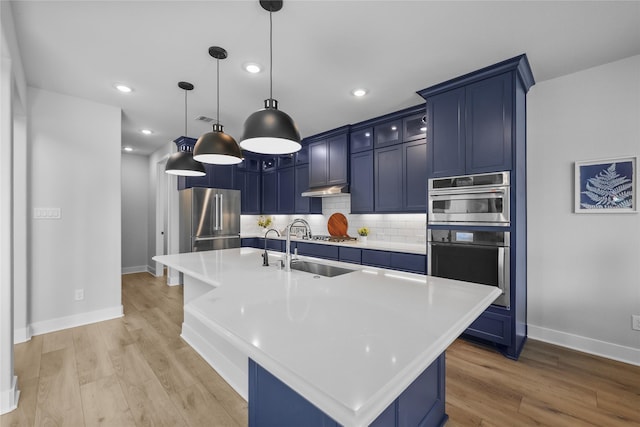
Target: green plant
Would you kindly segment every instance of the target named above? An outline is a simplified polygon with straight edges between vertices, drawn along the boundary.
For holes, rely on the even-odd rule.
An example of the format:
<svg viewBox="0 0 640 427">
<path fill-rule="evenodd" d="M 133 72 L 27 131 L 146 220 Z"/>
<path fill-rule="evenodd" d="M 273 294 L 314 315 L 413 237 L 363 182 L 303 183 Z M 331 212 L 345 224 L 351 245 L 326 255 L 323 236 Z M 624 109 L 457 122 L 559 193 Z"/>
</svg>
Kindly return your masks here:
<svg viewBox="0 0 640 427">
<path fill-rule="evenodd" d="M 272 219 L 273 218 L 269 217 L 260 216 L 257 223 L 259 227 L 265 228 L 269 227 L 272 223 Z"/>
<path fill-rule="evenodd" d="M 362 227 L 357 230 L 357 231 L 360 236 L 368 236 L 369 232 L 369 229 L 366 227 Z"/>
</svg>

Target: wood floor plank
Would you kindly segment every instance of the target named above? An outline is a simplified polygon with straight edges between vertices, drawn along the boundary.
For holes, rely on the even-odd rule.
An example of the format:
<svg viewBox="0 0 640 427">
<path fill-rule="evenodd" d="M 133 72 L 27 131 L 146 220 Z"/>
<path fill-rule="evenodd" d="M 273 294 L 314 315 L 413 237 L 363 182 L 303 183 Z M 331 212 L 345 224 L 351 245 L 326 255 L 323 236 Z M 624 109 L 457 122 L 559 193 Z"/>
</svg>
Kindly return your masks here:
<svg viewBox="0 0 640 427">
<path fill-rule="evenodd" d="M 190 346 L 177 351 L 177 359 L 198 378 L 200 382 L 207 390 L 212 395 L 225 407 L 227 411 L 239 425 L 244 426 L 248 425 L 248 403 L 196 352 Z"/>
<path fill-rule="evenodd" d="M 77 369 L 80 385 L 92 382 L 104 377 L 110 376 L 114 373 L 113 366 L 108 354 L 108 349 L 97 324 L 92 324 L 73 329 L 73 338 L 77 364 Z"/>
<path fill-rule="evenodd" d="M 177 400 L 177 406 L 183 417 L 191 427 L 196 427 L 209 425 L 219 427 L 239 427 L 235 420 L 230 416 L 222 405 L 200 384 L 195 384 L 182 390 L 176 394 L 174 399 Z"/>
<path fill-rule="evenodd" d="M 62 349 L 73 346 L 72 331 L 69 329 L 59 331 L 46 334 L 43 335 L 43 340 L 42 353 L 45 353 Z"/>
<path fill-rule="evenodd" d="M 29 341 L 15 345 L 14 350 L 14 364 L 15 374 L 20 380 L 22 382 L 29 379 L 38 378 L 39 374 L 42 351 L 43 346 L 44 336 L 42 335 L 32 337 Z"/>
<path fill-rule="evenodd" d="M 138 383 L 123 380 L 122 378 L 118 378 L 126 400 L 128 404 L 137 426 L 174 427 L 182 427 L 187 425 L 165 390 L 155 377 L 146 381 Z"/>
<path fill-rule="evenodd" d="M 84 426 L 83 411 L 77 374 L 75 368 L 76 364 L 73 346 L 58 350 L 50 351 L 42 355 L 40 375 L 38 386 L 35 419 L 34 424 L 38 426 Z"/>
<path fill-rule="evenodd" d="M 98 324 L 100 332 L 109 351 L 121 349 L 133 343 L 134 341 L 121 318 L 105 321 Z"/>
<path fill-rule="evenodd" d="M 173 346 L 167 343 L 165 338 L 157 333 L 153 328 L 135 330 L 131 333 L 134 337 L 137 346 L 149 366 L 164 388 L 169 392 L 176 392 L 192 385 L 197 381 L 195 376 L 188 370 L 184 366 L 177 358 L 173 350 Z"/>
<path fill-rule="evenodd" d="M 85 426 L 90 427 L 98 426 L 127 427 L 135 427 L 136 425 L 117 378 L 114 374 L 109 376 L 100 378 L 94 381 L 83 384 L 80 388 L 83 405 L 83 409 Z"/>
</svg>

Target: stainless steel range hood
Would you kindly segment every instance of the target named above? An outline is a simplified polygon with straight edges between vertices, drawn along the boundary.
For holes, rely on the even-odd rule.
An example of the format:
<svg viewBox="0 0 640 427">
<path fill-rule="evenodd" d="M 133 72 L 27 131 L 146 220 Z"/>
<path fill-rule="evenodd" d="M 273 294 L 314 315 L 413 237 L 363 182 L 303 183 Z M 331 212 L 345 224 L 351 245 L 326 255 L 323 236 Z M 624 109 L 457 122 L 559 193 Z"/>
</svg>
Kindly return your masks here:
<svg viewBox="0 0 640 427">
<path fill-rule="evenodd" d="M 311 188 L 305 192 L 301 194 L 304 197 L 327 197 L 338 196 L 342 195 L 349 194 L 349 186 L 345 184 L 344 185 L 340 185 L 317 187 Z"/>
</svg>

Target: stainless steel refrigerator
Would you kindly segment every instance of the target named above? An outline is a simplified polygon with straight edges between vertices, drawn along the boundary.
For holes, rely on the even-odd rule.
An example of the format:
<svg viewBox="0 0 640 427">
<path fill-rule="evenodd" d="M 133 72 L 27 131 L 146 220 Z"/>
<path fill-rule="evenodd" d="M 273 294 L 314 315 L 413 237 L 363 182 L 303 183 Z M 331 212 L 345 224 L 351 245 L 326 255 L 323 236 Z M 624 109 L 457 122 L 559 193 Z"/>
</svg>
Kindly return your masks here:
<svg viewBox="0 0 640 427">
<path fill-rule="evenodd" d="M 180 191 L 180 253 L 240 247 L 240 191 L 220 189 L 196 187 Z"/>
</svg>

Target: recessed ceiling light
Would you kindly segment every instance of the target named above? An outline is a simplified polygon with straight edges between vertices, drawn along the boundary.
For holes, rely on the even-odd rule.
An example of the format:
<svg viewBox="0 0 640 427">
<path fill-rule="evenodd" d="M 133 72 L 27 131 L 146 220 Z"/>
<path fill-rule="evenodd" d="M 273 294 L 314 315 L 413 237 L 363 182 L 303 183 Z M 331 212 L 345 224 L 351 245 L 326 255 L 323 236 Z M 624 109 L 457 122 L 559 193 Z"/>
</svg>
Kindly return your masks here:
<svg viewBox="0 0 640 427">
<path fill-rule="evenodd" d="M 132 152 L 133 150 L 133 148 L 128 146 L 124 147 L 123 146 L 123 150 L 127 152 Z"/>
<path fill-rule="evenodd" d="M 243 69 L 248 72 L 252 74 L 255 74 L 260 72 L 261 71 L 261 67 L 259 64 L 253 63 L 246 63 L 243 65 Z"/>
<path fill-rule="evenodd" d="M 125 93 L 129 93 L 132 92 L 132 88 L 128 86 L 120 84 L 116 84 L 115 87 L 115 88 L 121 92 Z"/>
<path fill-rule="evenodd" d="M 424 131 L 423 132 L 427 130 L 427 128 L 428 127 L 424 126 L 420 128 L 420 131 Z"/>
<path fill-rule="evenodd" d="M 146 135 L 150 135 L 154 133 L 151 130 L 147 129 L 142 129 L 141 132 L 142 133 Z"/>
<path fill-rule="evenodd" d="M 368 92 L 367 90 L 362 88 L 360 88 L 352 90 L 352 95 L 357 97 L 361 97 L 365 96 Z"/>
</svg>

